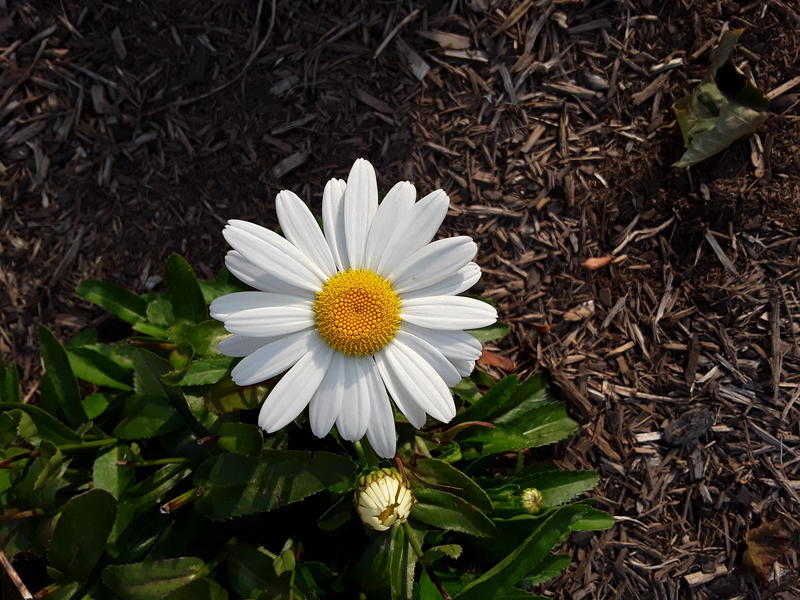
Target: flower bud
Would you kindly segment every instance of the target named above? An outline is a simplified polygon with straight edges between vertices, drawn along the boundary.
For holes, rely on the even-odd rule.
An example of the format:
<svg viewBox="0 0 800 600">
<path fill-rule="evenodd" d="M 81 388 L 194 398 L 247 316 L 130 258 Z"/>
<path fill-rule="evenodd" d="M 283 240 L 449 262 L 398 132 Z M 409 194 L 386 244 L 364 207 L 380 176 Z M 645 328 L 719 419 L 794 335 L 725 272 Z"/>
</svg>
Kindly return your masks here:
<svg viewBox="0 0 800 600">
<path fill-rule="evenodd" d="M 535 488 L 527 488 L 522 491 L 520 495 L 520 500 L 523 508 L 530 514 L 537 513 L 542 508 L 543 502 L 543 496 L 539 490 Z"/>
<path fill-rule="evenodd" d="M 378 531 L 384 531 L 406 521 L 415 499 L 407 481 L 397 470 L 388 468 L 375 471 L 362 478 L 356 496 L 356 507 L 361 520 L 367 525 Z"/>
</svg>

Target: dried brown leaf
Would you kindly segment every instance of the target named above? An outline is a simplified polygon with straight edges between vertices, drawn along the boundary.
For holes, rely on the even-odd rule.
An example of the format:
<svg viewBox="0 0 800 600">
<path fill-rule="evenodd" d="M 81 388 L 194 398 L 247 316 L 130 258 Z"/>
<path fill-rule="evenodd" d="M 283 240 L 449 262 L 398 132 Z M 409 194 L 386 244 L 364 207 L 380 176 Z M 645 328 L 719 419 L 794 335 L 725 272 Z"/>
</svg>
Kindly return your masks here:
<svg viewBox="0 0 800 600">
<path fill-rule="evenodd" d="M 746 549 L 741 560 L 741 567 L 759 578 L 764 584 L 768 583 L 773 564 L 790 549 L 791 533 L 786 527 L 782 520 L 777 519 L 773 521 L 765 521 L 756 528 L 748 530 L 745 535 Z"/>
</svg>

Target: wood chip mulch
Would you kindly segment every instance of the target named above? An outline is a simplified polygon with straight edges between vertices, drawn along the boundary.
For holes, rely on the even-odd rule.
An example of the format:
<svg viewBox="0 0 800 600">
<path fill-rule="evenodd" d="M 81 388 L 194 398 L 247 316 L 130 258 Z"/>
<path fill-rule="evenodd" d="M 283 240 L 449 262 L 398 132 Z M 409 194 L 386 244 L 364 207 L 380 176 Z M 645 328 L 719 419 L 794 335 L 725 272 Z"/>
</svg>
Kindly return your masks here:
<svg viewBox="0 0 800 600">
<path fill-rule="evenodd" d="M 800 125 L 789 117 L 800 107 L 800 7 L 788 0 L 690 2 L 543 0 L 376 3 L 356 1 L 134 2 L 0 0 L 0 355 L 21 365 L 29 398 L 35 398 L 37 327 L 45 324 L 66 339 L 87 325 L 108 327 L 110 322 L 71 292 L 82 278 L 108 279 L 144 292 L 160 284 L 163 260 L 172 251 L 182 252 L 204 277 L 220 268 L 225 247 L 219 229 L 228 217 L 275 224 L 273 198 L 279 189 L 292 189 L 318 207 L 325 180 L 344 175 L 355 157 L 366 156 L 377 166 L 382 188 L 406 177 L 423 193 L 440 186 L 452 196 L 447 233 L 470 234 L 478 241 L 484 275 L 479 291 L 493 299 L 513 334 L 491 349 L 515 362 L 520 373 L 546 368 L 581 426 L 578 436 L 554 451 L 562 466 L 600 470 L 597 504 L 617 516 L 617 525 L 606 533 L 573 535 L 564 547 L 576 560 L 565 575 L 539 592 L 552 598 L 800 598 L 800 258 Z M 687 172 L 670 168 L 683 149 L 670 105 L 697 84 L 722 31 L 746 27 L 736 59 L 772 100 L 772 117 L 756 134 Z M 794 538 L 765 581 L 740 567 L 746 530 L 777 521 Z"/>
</svg>

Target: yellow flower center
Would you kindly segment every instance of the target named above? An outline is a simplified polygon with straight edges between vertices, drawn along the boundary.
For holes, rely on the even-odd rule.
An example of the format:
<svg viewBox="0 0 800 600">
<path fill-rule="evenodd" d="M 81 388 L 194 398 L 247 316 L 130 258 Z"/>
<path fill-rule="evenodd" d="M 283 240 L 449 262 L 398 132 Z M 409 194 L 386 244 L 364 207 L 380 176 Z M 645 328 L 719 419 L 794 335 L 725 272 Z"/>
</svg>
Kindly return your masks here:
<svg viewBox="0 0 800 600">
<path fill-rule="evenodd" d="M 390 342 L 399 328 L 400 320 L 400 298 L 386 279 L 369 270 L 353 269 L 339 273 L 327 280 L 317 295 L 313 308 L 316 316 L 316 326 L 320 335 L 333 349 L 345 354 L 360 356 L 372 355 Z"/>
</svg>

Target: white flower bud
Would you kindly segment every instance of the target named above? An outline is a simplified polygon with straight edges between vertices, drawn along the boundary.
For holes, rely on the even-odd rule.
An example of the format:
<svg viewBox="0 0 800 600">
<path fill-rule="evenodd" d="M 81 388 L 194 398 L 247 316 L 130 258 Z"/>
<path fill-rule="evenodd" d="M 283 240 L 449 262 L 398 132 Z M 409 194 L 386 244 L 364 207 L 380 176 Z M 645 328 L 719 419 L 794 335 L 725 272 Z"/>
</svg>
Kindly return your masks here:
<svg viewBox="0 0 800 600">
<path fill-rule="evenodd" d="M 543 504 L 543 497 L 540 491 L 535 488 L 527 488 L 521 492 L 520 498 L 522 506 L 527 512 L 532 514 L 539 512 Z"/>
<path fill-rule="evenodd" d="M 376 470 L 361 479 L 361 484 L 356 495 L 356 507 L 361 520 L 367 525 L 378 531 L 385 531 L 392 527 L 405 522 L 415 501 L 414 496 L 410 489 L 407 481 L 394 469 L 388 469 Z"/>
</svg>

